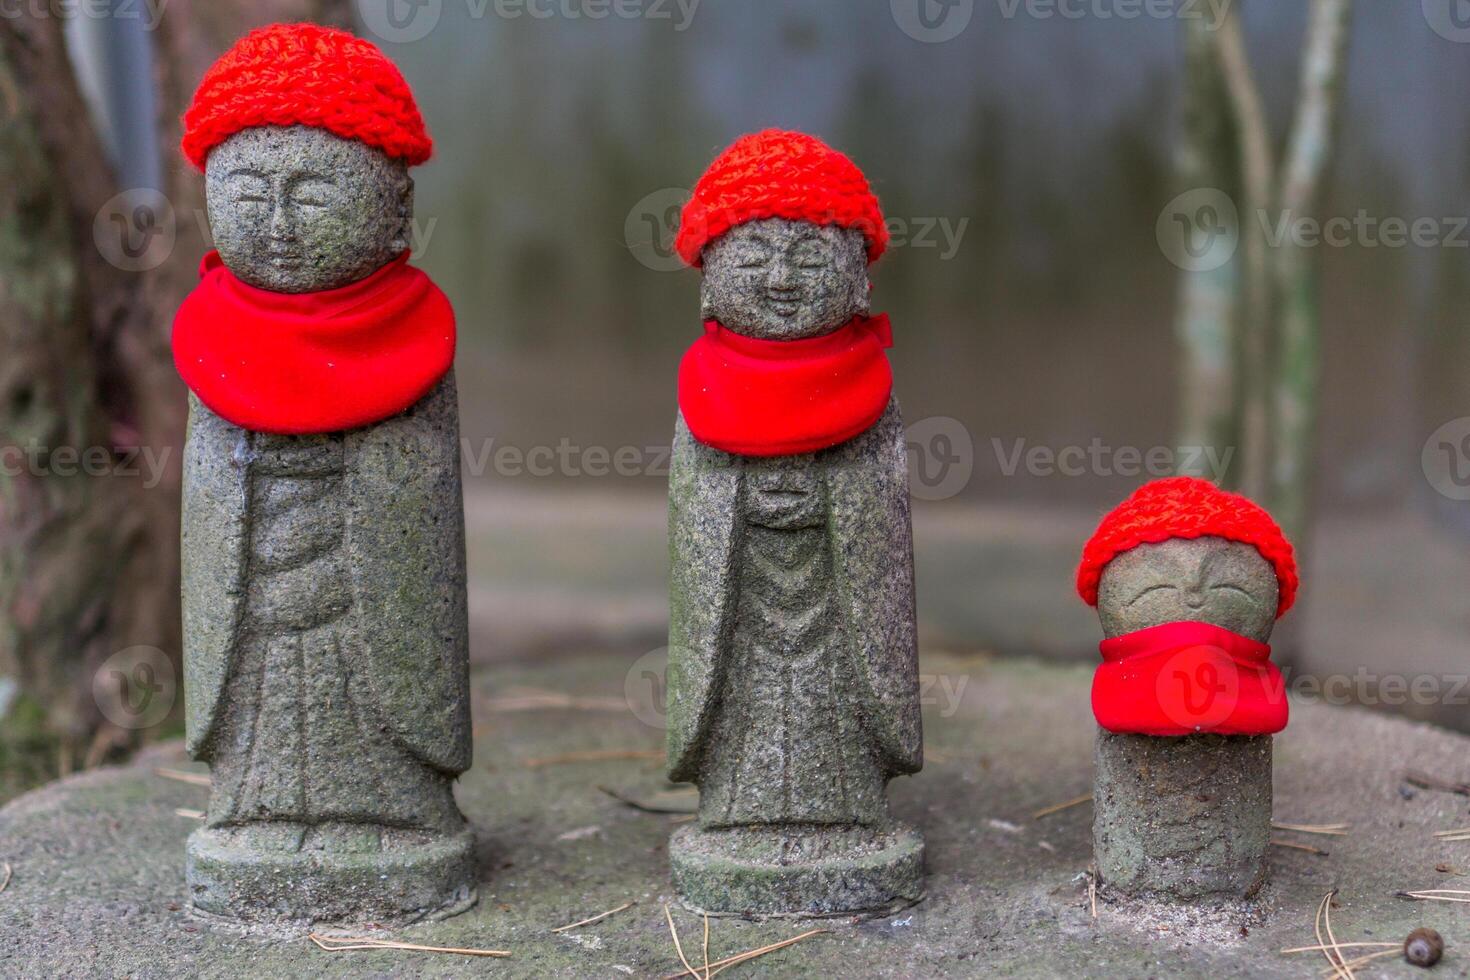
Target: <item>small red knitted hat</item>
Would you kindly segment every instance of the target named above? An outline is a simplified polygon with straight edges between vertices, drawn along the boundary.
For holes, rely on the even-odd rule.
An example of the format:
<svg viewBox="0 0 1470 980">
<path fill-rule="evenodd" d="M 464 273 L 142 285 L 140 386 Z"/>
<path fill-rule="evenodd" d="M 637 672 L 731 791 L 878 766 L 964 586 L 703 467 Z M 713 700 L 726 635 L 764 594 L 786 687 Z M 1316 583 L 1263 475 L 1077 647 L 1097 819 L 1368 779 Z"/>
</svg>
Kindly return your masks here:
<svg viewBox="0 0 1470 980">
<path fill-rule="evenodd" d="M 1299 582 L 1293 548 L 1267 511 L 1243 496 L 1223 491 L 1206 481 L 1192 477 L 1170 477 L 1146 483 L 1103 519 L 1091 539 L 1086 543 L 1077 575 L 1077 591 L 1089 605 L 1097 605 L 1099 583 L 1104 566 L 1118 555 L 1144 543 L 1156 543 L 1173 538 L 1220 537 L 1253 545 L 1274 567 L 1279 583 L 1278 619 L 1293 605 Z"/>
<path fill-rule="evenodd" d="M 306 125 L 325 129 L 340 137 L 361 141 L 411 165 L 421 164 L 431 156 L 432 144 L 410 89 L 398 69 L 375 45 L 343 31 L 308 23 L 270 25 L 250 32 L 218 59 L 205 74 L 184 117 L 183 153 L 201 171 L 211 149 L 238 131 L 258 125 Z"/>
<path fill-rule="evenodd" d="M 717 157 L 697 183 L 683 211 L 675 247 L 688 266 L 700 267 L 703 247 L 732 228 L 749 221 L 776 217 L 862 230 L 867 240 L 869 262 L 875 261 L 884 253 L 889 237 L 878 202 L 861 170 L 846 156 L 814 137 L 796 132 L 771 129 L 743 136 Z"/>
</svg>

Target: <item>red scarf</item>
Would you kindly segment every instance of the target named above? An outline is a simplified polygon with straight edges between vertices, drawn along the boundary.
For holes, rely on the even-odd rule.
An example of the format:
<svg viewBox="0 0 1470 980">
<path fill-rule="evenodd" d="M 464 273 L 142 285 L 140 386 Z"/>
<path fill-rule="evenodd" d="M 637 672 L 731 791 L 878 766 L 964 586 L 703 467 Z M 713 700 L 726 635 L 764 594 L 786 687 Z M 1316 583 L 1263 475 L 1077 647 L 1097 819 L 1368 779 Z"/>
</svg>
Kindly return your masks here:
<svg viewBox="0 0 1470 980">
<path fill-rule="evenodd" d="M 1279 732 L 1287 725 L 1288 707 L 1284 681 L 1278 668 L 1269 659 L 1271 647 L 1212 624 L 1197 622 L 1174 622 L 1101 641 L 1100 650 L 1104 660 L 1095 673 L 1092 690 L 1092 706 L 1099 725 L 1110 732 L 1167 736 L 1206 733 L 1229 735 L 1261 735 Z"/>
<path fill-rule="evenodd" d="M 201 283 L 185 300 L 175 318 L 172 341 L 175 365 L 185 382 L 207 407 L 234 424 L 253 431 L 286 434 L 335 432 L 373 424 L 403 412 L 423 398 L 447 373 L 453 362 L 456 335 L 453 311 L 446 297 L 422 271 L 409 266 L 407 252 L 364 279 L 337 289 L 305 294 L 279 293 L 248 285 L 228 271 L 214 250 L 201 263 Z"/>
<path fill-rule="evenodd" d="M 835 332 L 819 337 L 788 341 L 756 339 L 737 334 L 712 321 L 705 324 L 705 334 L 692 345 L 681 360 L 678 385 L 678 404 L 693 435 L 701 442 L 730 453 L 762 457 L 800 454 L 824 449 L 849 440 L 872 426 L 885 412 L 892 389 L 891 369 L 884 350 L 891 346 L 891 328 L 886 313 L 872 318 L 860 316 Z"/>
</svg>

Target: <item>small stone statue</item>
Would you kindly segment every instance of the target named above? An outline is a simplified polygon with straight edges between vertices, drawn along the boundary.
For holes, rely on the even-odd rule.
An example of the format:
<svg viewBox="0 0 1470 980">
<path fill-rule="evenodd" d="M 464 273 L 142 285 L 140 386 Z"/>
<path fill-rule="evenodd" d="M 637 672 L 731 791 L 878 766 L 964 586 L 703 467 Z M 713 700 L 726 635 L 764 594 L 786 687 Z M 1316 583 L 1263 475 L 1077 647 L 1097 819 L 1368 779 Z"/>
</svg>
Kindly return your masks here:
<svg viewBox="0 0 1470 980">
<path fill-rule="evenodd" d="M 1100 730 L 1096 745 L 1094 848 L 1099 880 L 1123 895 L 1190 901 L 1246 898 L 1255 894 L 1266 878 L 1272 802 L 1271 736 L 1286 727 L 1288 706 L 1282 674 L 1269 659 L 1272 625 L 1294 602 L 1298 579 L 1292 548 L 1270 516 L 1253 502 L 1189 476 L 1149 482 L 1107 516 L 1086 546 L 1078 576 L 1079 593 L 1097 609 L 1106 637 L 1091 696 Z"/>
<path fill-rule="evenodd" d="M 670 846 L 674 883 L 686 905 L 713 913 L 820 916 L 886 910 L 915 902 L 923 893 L 923 843 L 919 834 L 888 816 L 886 782 L 922 766 L 911 539 L 904 435 L 885 350 L 889 343 L 887 318 L 870 318 L 868 267 L 888 241 L 877 201 L 852 161 L 810 136 L 770 130 L 741 138 L 710 166 L 683 213 L 677 246 L 687 264 L 702 268 L 704 333 L 682 360 L 671 478 L 671 628 L 668 696 L 669 778 L 699 784 L 698 822 L 676 832 Z"/>
<path fill-rule="evenodd" d="M 185 118 L 184 152 L 205 174 L 208 216 L 218 250 L 205 258 L 199 286 L 179 309 L 173 337 L 175 363 L 192 392 L 184 471 L 182 542 L 187 748 L 212 768 L 212 792 L 205 823 L 187 842 L 190 902 L 201 912 L 247 921 L 398 921 L 467 909 L 475 898 L 474 838 L 453 797 L 452 782 L 470 763 L 465 557 L 453 361 L 454 311 L 426 275 L 407 264 L 413 185 L 407 169 L 427 158 L 432 147 L 405 80 L 377 48 L 344 32 L 298 23 L 261 29 L 243 38 L 206 74 Z"/>
</svg>

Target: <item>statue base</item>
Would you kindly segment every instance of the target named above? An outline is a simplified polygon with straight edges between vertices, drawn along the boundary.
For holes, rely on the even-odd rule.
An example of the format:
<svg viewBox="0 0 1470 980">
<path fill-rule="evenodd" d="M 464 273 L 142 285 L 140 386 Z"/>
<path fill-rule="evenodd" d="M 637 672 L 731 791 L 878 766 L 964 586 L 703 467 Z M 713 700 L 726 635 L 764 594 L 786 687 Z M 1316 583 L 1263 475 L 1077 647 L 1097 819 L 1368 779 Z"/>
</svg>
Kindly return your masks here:
<svg viewBox="0 0 1470 980">
<path fill-rule="evenodd" d="M 1095 745 L 1094 852 L 1099 881 L 1118 894 L 1184 902 L 1250 898 L 1260 889 L 1268 874 L 1272 807 L 1272 737 L 1203 735 L 1168 737 L 1111 734 L 1100 730 Z"/>
<path fill-rule="evenodd" d="M 408 922 L 452 916 L 471 908 L 477 899 L 474 832 L 468 827 L 450 836 L 391 829 L 369 846 L 314 847 L 310 837 L 298 851 L 270 845 L 258 831 L 276 831 L 275 826 L 258 824 L 241 827 L 200 828 L 189 835 L 186 851 L 186 877 L 191 906 L 197 912 L 242 924 L 320 922 L 327 923 Z"/>
<path fill-rule="evenodd" d="M 915 829 L 896 823 L 884 828 L 809 825 L 705 829 L 693 824 L 680 828 L 671 837 L 669 847 L 673 884 L 685 907 L 712 915 L 748 915 L 798 918 L 888 914 L 918 902 L 924 895 L 924 841 Z"/>
</svg>

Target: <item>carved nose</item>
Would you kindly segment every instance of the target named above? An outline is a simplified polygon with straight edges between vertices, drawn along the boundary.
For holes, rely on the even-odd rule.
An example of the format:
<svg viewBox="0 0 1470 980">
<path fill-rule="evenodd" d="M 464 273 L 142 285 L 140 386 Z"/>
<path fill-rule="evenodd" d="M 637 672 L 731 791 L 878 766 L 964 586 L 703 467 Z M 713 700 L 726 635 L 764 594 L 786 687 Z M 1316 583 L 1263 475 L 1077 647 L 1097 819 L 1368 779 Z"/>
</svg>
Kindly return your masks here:
<svg viewBox="0 0 1470 980">
<path fill-rule="evenodd" d="M 798 288 L 798 283 L 793 273 L 793 269 L 790 264 L 783 262 L 777 262 L 772 268 L 767 284 L 768 291 L 774 292 L 792 292 Z"/>
<path fill-rule="evenodd" d="M 296 239 L 294 225 L 291 221 L 284 206 L 276 206 L 272 212 L 269 234 L 272 240 L 282 242 L 290 242 Z"/>
</svg>

